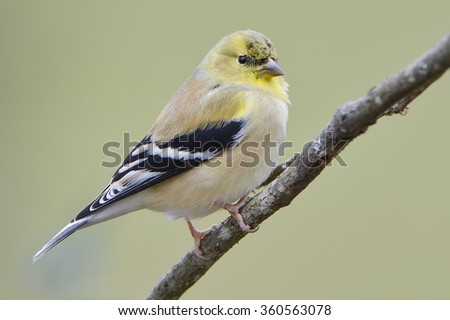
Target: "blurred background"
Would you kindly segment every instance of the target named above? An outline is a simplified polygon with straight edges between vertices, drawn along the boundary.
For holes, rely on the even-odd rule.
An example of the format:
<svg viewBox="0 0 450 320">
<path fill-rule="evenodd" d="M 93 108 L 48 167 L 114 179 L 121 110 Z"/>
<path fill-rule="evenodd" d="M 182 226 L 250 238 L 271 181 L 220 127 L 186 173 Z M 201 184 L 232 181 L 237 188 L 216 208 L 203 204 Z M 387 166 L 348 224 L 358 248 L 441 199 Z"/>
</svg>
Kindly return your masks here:
<svg viewBox="0 0 450 320">
<path fill-rule="evenodd" d="M 251 28 L 266 34 L 278 48 L 280 65 L 286 73 L 292 102 L 287 137 L 295 146 L 287 150 L 286 159 L 318 134 L 341 104 L 361 97 L 374 85 L 414 60 L 450 31 L 450 1 L 262 1 L 97 1 L 40 1 L 0 0 L 0 42 L 1 218 L 0 299 L 143 299 L 162 276 L 194 245 L 184 221 L 168 222 L 161 214 L 141 211 L 77 232 L 35 264 L 30 263 L 32 256 L 107 184 L 115 169 L 101 164 L 115 160 L 101 151 L 107 142 L 120 143 L 120 147 L 109 149 L 121 155 L 129 151 L 125 140 L 138 141 L 145 135 L 166 102 L 208 51 L 222 36 L 237 30 Z M 450 299 L 450 211 L 448 207 L 450 169 L 448 165 L 450 129 L 450 72 L 413 102 L 407 115 L 385 118 L 348 146 L 341 155 L 346 167 L 335 161 L 289 206 L 265 222 L 257 233 L 247 236 L 218 262 L 183 298 L 188 299 Z M 224 220 L 228 215 L 223 211 L 196 222 L 199 229 Z"/>
</svg>

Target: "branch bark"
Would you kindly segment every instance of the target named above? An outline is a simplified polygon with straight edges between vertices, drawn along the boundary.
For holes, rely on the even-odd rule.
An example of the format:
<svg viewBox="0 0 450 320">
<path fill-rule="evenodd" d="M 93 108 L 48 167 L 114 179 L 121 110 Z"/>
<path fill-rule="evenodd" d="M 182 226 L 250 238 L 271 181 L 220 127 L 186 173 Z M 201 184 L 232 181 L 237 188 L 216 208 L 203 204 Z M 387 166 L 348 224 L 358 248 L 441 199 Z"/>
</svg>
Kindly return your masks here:
<svg viewBox="0 0 450 320">
<path fill-rule="evenodd" d="M 450 66 L 450 33 L 431 49 L 414 62 L 396 74 L 389 77 L 374 87 L 363 97 L 340 106 L 327 126 L 322 130 L 318 136 L 305 146 L 302 152 L 296 154 L 289 160 L 276 168 L 268 181 L 268 185 L 254 197 L 242 208 L 241 213 L 247 224 L 254 228 L 260 224 L 281 208 L 286 206 L 317 177 L 332 159 L 355 138 L 363 133 L 381 117 L 398 113 L 403 114 L 410 103 L 445 72 Z M 229 250 L 247 234 L 241 231 L 236 222 L 230 216 L 217 229 L 206 236 L 202 241 L 202 252 L 211 260 L 203 260 L 196 257 L 193 251 L 189 252 L 175 265 L 168 272 L 159 282 L 145 299 L 177 299 L 189 288 L 194 284 Z"/>
</svg>

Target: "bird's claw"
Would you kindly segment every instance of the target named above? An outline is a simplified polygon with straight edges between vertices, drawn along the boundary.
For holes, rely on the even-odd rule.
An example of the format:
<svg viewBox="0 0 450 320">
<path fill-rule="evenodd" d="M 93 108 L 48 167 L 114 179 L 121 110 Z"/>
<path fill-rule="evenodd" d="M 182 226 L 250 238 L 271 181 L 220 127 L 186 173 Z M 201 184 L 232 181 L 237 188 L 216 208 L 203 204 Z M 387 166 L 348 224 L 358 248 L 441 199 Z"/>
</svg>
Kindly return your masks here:
<svg viewBox="0 0 450 320">
<path fill-rule="evenodd" d="M 214 224 L 209 228 L 205 230 L 201 231 L 197 230 L 193 225 L 191 221 L 187 220 L 188 225 L 192 236 L 194 239 L 194 252 L 197 257 L 203 260 L 211 260 L 212 258 L 207 257 L 203 256 L 203 254 L 200 248 L 201 242 L 202 239 L 208 234 L 213 231 L 217 229 L 217 225 Z"/>
</svg>

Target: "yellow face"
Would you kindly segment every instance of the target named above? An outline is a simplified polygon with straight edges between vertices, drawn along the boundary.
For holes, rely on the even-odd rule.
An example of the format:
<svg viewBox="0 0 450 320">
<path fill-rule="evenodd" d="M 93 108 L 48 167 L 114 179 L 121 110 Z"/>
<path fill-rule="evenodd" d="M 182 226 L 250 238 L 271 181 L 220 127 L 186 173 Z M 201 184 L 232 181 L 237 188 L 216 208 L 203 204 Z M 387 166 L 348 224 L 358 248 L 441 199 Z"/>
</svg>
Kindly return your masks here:
<svg viewBox="0 0 450 320">
<path fill-rule="evenodd" d="M 245 31 L 240 31 L 227 36 L 220 41 L 208 54 L 205 60 L 209 74 L 216 78 L 228 83 L 244 83 L 262 86 L 269 85 L 265 82 L 271 82 L 273 78 L 283 75 L 283 72 L 277 63 L 277 52 L 270 40 L 263 35 L 254 31 L 249 30 Z"/>
</svg>

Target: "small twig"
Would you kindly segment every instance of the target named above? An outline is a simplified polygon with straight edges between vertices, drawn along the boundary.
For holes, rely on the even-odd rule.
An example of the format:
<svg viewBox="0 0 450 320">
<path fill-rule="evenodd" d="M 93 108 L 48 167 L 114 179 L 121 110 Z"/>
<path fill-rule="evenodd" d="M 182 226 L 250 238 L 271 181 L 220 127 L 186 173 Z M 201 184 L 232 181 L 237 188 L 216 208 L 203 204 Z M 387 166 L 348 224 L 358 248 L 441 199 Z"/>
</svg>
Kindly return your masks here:
<svg viewBox="0 0 450 320">
<path fill-rule="evenodd" d="M 269 185 L 254 197 L 242 208 L 241 213 L 248 224 L 253 228 L 257 226 L 279 209 L 287 205 L 314 180 L 332 159 L 351 141 L 364 132 L 382 116 L 388 114 L 401 113 L 411 102 L 415 98 L 444 73 L 450 66 L 450 33 L 434 47 L 413 63 L 397 74 L 387 78 L 369 91 L 367 95 L 356 101 L 344 104 L 337 111 L 329 123 L 315 139 L 302 151 L 277 169 L 268 180 Z M 148 296 L 147 299 L 177 299 L 203 276 L 211 266 L 245 235 L 236 224 L 234 219 L 228 218 L 219 226 L 217 230 L 207 235 L 202 241 L 202 252 L 212 260 L 204 260 L 197 258 L 192 251 L 187 254 L 163 277 Z"/>
<path fill-rule="evenodd" d="M 409 95 L 403 98 L 387 110 L 386 111 L 382 116 L 390 116 L 395 114 L 406 115 L 407 112 L 409 108 L 410 103 L 429 87 L 432 83 L 442 76 L 442 74 L 438 74 L 435 78 L 431 79 L 421 87 L 416 89 L 416 90 Z"/>
</svg>

